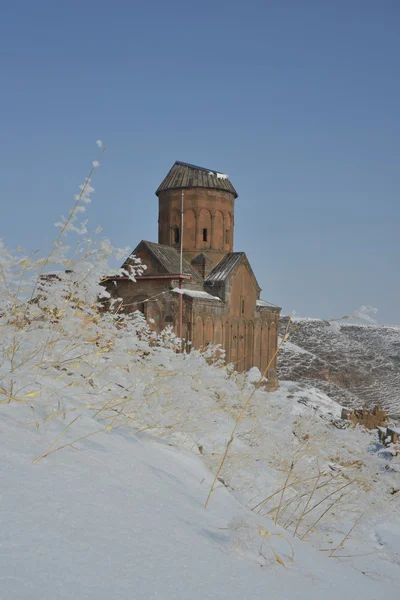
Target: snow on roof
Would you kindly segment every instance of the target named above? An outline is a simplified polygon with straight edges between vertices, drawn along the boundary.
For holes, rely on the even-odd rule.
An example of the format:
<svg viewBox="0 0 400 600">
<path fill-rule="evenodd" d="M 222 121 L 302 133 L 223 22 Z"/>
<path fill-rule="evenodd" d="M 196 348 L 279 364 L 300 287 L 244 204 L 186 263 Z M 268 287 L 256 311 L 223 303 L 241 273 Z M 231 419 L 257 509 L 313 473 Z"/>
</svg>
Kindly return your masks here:
<svg viewBox="0 0 400 600">
<path fill-rule="evenodd" d="M 256 301 L 256 306 L 259 307 L 266 307 L 279 308 L 278 306 L 271 303 L 267 301 L 260 299 Z"/>
<path fill-rule="evenodd" d="M 174 189 L 197 188 L 195 187 L 222 190 L 231 193 L 237 198 L 238 195 L 229 178 L 225 173 L 179 161 L 176 161 L 156 191 L 156 195 L 165 190 Z"/>
<path fill-rule="evenodd" d="M 231 253 L 226 253 L 222 260 L 218 263 L 205 279 L 206 284 L 216 284 L 225 281 L 230 274 L 234 269 L 238 263 L 242 260 L 245 255 L 243 252 L 229 252 Z"/>
<path fill-rule="evenodd" d="M 223 179 L 225 180 L 229 179 L 229 176 L 227 174 L 221 173 L 214 171 L 210 171 L 207 173 L 211 176 L 216 176 L 218 180 L 219 179 Z"/>
<path fill-rule="evenodd" d="M 214 300 L 221 302 L 220 298 L 212 295 L 204 291 L 187 289 L 183 288 L 173 288 L 173 292 L 188 296 L 193 298 L 209 300 L 216 301 Z"/>
</svg>

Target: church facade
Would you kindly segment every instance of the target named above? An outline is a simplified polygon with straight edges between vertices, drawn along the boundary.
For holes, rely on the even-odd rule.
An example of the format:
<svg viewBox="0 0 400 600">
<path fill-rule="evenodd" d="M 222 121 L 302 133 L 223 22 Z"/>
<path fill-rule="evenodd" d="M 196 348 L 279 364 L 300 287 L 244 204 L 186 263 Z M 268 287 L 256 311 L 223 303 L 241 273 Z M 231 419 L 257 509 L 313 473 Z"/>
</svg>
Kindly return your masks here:
<svg viewBox="0 0 400 600">
<path fill-rule="evenodd" d="M 135 283 L 124 277 L 110 277 L 103 282 L 111 295 L 121 299 L 120 311 L 127 312 L 141 311 L 158 332 L 170 324 L 178 336 L 185 340 L 186 349 L 205 347 L 209 344 L 219 344 L 225 349 L 227 362 L 232 363 L 237 371 L 245 371 L 256 365 L 263 373 L 276 352 L 278 340 L 278 323 L 281 309 L 277 306 L 260 299 L 260 288 L 245 253 L 234 251 L 235 202 L 238 194 L 227 176 L 211 170 L 181 162 L 176 162 L 156 191 L 159 203 L 158 242 L 141 241 L 123 264 L 126 269 L 133 263 L 133 256 L 140 258 L 146 269 Z M 268 369 L 269 388 L 277 386 L 275 356 Z"/>
</svg>

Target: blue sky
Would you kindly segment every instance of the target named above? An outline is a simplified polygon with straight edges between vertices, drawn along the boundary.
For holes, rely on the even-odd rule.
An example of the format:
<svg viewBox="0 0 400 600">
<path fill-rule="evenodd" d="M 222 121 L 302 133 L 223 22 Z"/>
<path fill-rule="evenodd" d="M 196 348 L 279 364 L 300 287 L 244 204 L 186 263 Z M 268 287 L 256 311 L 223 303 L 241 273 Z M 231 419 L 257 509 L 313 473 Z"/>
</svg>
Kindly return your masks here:
<svg viewBox="0 0 400 600">
<path fill-rule="evenodd" d="M 70 207 L 77 185 L 83 180 L 96 153 L 95 141 L 100 138 L 109 146 L 94 182 L 96 193 L 88 215 L 93 228 L 99 225 L 116 246 L 135 246 L 140 239 L 157 240 L 157 200 L 153 193 L 176 159 L 228 173 L 239 194 L 236 206 L 235 248 L 247 253 L 263 291 L 262 297 L 302 316 L 330 317 L 345 314 L 362 305 L 376 306 L 380 323 L 400 324 L 400 219 L 399 196 L 400 137 L 400 3 L 396 0 L 325 0 L 171 1 L 71 0 L 67 2 L 15 0 L 2 4 L 0 23 L 0 114 L 1 234 L 10 247 L 38 248 L 54 239 L 53 223 Z"/>
</svg>

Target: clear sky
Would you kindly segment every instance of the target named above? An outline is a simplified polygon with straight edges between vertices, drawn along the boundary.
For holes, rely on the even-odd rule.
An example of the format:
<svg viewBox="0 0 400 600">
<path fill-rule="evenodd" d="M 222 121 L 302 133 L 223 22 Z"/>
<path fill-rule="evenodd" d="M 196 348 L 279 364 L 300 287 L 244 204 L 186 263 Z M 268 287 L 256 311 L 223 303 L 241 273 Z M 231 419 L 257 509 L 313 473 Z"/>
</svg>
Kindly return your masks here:
<svg viewBox="0 0 400 600">
<path fill-rule="evenodd" d="M 93 0 L 14 0 L 0 5 L 0 118 L 1 234 L 10 247 L 38 248 L 54 239 L 53 223 L 70 208 L 77 185 L 84 179 L 97 150 L 94 142 L 100 138 L 109 146 L 94 182 L 96 193 L 88 215 L 94 229 L 98 224 L 115 245 L 134 247 L 142 238 L 157 241 L 157 199 L 153 193 L 176 159 L 228 173 L 239 194 L 236 206 L 235 250 L 246 251 L 263 291 L 262 297 L 302 316 L 330 317 L 343 315 L 364 304 L 376 306 L 380 323 L 400 324 L 400 210 L 399 206 L 400 124 L 400 0 L 203 0 L 199 2 L 175 0 Z"/>
</svg>

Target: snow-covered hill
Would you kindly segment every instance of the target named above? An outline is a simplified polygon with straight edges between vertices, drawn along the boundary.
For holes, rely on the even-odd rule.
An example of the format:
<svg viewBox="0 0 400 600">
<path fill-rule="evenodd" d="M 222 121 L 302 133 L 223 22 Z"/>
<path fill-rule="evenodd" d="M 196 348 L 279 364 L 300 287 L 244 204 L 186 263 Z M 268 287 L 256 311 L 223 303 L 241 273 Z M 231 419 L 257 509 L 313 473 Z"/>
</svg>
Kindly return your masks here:
<svg viewBox="0 0 400 600">
<path fill-rule="evenodd" d="M 400 418 L 400 327 L 340 324 L 316 319 L 296 319 L 292 326 L 291 341 L 283 346 L 279 356 L 278 366 L 280 379 L 307 382 L 323 391 L 343 405 L 354 407 L 368 406 L 372 403 L 379 403 L 395 418 Z M 281 320 L 281 333 L 287 326 L 287 317 Z"/>
<path fill-rule="evenodd" d="M 344 538 L 359 513 L 343 520 L 333 515 L 328 518 L 317 545 L 294 538 L 291 530 L 275 525 L 271 517 L 251 508 L 260 498 L 250 500 L 257 485 L 264 490 L 264 496 L 279 489 L 287 475 L 273 469 L 279 465 L 278 454 L 263 455 L 263 444 L 246 429 L 235 443 L 230 467 L 224 475 L 225 484 L 219 483 L 206 510 L 204 504 L 213 477 L 204 464 L 219 457 L 209 455 L 212 442 L 219 446 L 228 435 L 232 424 L 228 407 L 215 406 L 216 418 L 201 453 L 188 450 L 190 436 L 171 431 L 155 437 L 127 426 L 84 439 L 33 464 L 33 458 L 41 454 L 66 427 L 62 419 L 51 420 L 51 424 L 29 424 L 27 407 L 12 403 L 0 406 L 0 472 L 1 484 L 0 598 L 7 600 L 48 600 L 77 598 L 81 600 L 145 600 L 266 599 L 307 598 L 311 600 L 359 597 L 372 600 L 391 595 L 400 578 L 397 542 L 400 531 L 394 515 L 363 523 L 336 553 L 337 558 L 328 555 Z M 272 406 L 265 411 L 266 443 L 283 453 L 278 444 L 285 444 L 297 418 L 310 409 L 322 423 L 335 418 L 335 404 L 321 394 L 306 394 L 292 385 L 284 385 L 279 392 L 269 395 Z M 84 415 L 65 433 L 63 443 L 97 431 L 99 427 L 92 418 Z M 282 420 L 268 425 L 268 412 L 275 406 L 281 410 Z M 253 411 L 264 414 L 260 403 L 264 395 L 257 399 Z"/>
</svg>

